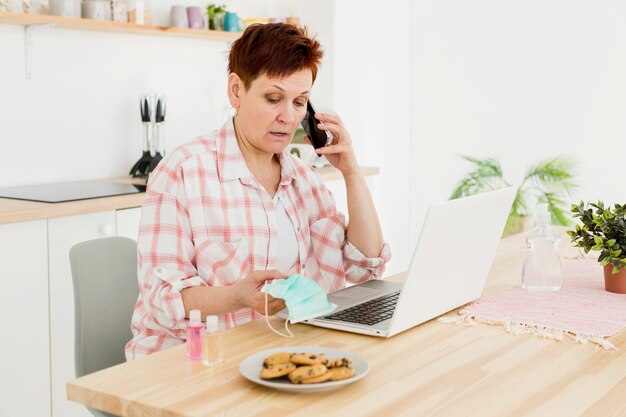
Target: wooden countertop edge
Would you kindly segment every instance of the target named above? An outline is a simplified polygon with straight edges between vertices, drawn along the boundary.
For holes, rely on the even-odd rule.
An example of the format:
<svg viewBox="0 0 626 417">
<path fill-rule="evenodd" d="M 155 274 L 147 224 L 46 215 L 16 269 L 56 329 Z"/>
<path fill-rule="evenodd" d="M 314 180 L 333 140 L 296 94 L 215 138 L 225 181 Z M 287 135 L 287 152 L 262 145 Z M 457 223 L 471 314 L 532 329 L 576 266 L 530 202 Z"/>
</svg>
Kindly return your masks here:
<svg viewBox="0 0 626 417">
<path fill-rule="evenodd" d="M 89 390 L 82 386 L 69 382 L 67 385 L 67 399 L 74 401 L 85 401 L 85 406 L 99 410 L 104 412 L 104 407 L 100 404 L 104 403 L 108 404 L 109 408 L 119 409 L 119 415 L 121 415 L 121 403 L 119 399 L 101 392 L 98 400 L 94 400 L 94 395 Z"/>
<path fill-rule="evenodd" d="M 123 209 L 127 208 L 138 207 L 142 205 L 145 193 L 80 200 L 76 201 L 59 203 L 44 203 L 28 201 L 7 199 L 0 199 L 0 224 L 14 223 L 18 222 L 39 220 L 58 217 L 91 213 L 101 211 Z M 29 207 L 29 204 L 37 205 Z M 10 208 L 5 211 L 6 207 Z"/>
<path fill-rule="evenodd" d="M 134 194 L 90 199 L 58 203 L 48 203 L 0 198 L 0 224 L 5 224 L 46 219 L 50 218 L 84 214 L 102 211 L 132 208 L 141 206 L 144 199 L 145 193 Z M 341 179 L 341 173 L 332 167 L 326 166 L 318 169 L 325 181 Z M 126 177 L 106 179 L 110 182 L 139 183 L 142 181 Z M 376 175 L 381 171 L 376 167 L 361 167 L 365 176 Z"/>
</svg>

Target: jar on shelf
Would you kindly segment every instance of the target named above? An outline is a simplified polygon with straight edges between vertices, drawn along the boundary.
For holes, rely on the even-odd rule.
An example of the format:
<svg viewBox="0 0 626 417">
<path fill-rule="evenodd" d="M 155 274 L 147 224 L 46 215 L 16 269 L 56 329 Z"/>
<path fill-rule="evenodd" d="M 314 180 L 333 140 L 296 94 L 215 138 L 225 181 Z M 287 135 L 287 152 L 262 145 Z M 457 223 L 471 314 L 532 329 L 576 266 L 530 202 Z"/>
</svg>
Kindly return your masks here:
<svg viewBox="0 0 626 417">
<path fill-rule="evenodd" d="M 111 3 L 112 21 L 117 22 L 128 22 L 128 0 L 112 0 Z"/>
<path fill-rule="evenodd" d="M 77 18 L 81 18 L 81 0 L 49 0 L 50 4 L 50 14 L 53 15 L 66 17 Z"/>
<path fill-rule="evenodd" d="M 300 26 L 300 17 L 298 16 L 287 16 L 286 18 L 286 22 L 287 24 L 291 24 L 296 26 Z"/>
<path fill-rule="evenodd" d="M 129 0 L 128 7 L 128 22 L 131 23 L 141 25 L 151 25 L 150 0 Z"/>
<path fill-rule="evenodd" d="M 30 14 L 48 14 L 49 8 L 49 0 L 23 0 L 23 12 Z"/>
<path fill-rule="evenodd" d="M 23 0 L 0 0 L 0 12 L 20 13 L 24 13 L 23 2 Z"/>
</svg>

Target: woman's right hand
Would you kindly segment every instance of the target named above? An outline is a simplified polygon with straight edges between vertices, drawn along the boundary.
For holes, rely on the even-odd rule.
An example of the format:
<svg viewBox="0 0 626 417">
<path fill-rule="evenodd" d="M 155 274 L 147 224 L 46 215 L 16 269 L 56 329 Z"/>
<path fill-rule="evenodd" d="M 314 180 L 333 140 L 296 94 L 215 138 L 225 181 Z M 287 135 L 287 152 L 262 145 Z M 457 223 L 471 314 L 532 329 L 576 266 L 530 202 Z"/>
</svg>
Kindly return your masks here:
<svg viewBox="0 0 626 417">
<path fill-rule="evenodd" d="M 276 279 L 283 279 L 289 277 L 284 274 L 276 270 L 259 270 L 253 272 L 245 278 L 239 281 L 233 286 L 236 292 L 239 302 L 245 306 L 253 309 L 260 314 L 265 315 L 265 298 L 266 294 L 259 291 L 264 285 L 266 281 Z M 268 303 L 268 315 L 273 315 L 286 307 L 283 299 L 276 299 L 267 293 Z"/>
</svg>

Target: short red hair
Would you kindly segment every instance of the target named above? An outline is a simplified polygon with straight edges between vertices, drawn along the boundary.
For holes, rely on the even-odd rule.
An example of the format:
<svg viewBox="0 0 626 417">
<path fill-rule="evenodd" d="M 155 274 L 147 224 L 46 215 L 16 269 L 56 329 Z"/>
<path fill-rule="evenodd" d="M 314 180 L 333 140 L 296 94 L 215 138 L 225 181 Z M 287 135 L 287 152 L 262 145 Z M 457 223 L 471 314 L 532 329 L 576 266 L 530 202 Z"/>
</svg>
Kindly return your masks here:
<svg viewBox="0 0 626 417">
<path fill-rule="evenodd" d="M 265 74 L 269 77 L 282 77 L 287 76 L 303 69 L 310 69 L 312 74 L 312 81 L 315 81 L 319 66 L 324 53 L 318 41 L 308 36 L 306 28 L 301 28 L 294 25 L 282 23 L 271 23 L 269 24 L 251 24 L 238 39 L 233 42 L 229 55 L 229 62 L 228 67 L 229 73 L 235 73 L 243 80 L 245 88 L 248 89 L 250 85 L 258 76 Z"/>
</svg>

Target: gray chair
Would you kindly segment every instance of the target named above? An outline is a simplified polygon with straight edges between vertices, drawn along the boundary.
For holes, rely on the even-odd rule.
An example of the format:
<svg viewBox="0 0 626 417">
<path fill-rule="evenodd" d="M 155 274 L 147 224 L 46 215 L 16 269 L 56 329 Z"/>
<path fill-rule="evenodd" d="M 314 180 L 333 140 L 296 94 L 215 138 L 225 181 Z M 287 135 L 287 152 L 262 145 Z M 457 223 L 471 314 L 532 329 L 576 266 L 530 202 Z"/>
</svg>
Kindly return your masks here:
<svg viewBox="0 0 626 417">
<path fill-rule="evenodd" d="M 78 377 L 125 362 L 124 346 L 132 337 L 130 326 L 133 309 L 138 297 L 136 241 L 123 237 L 108 237 L 82 242 L 73 246 L 69 252 L 74 292 L 75 320 L 75 372 Z M 96 417 L 113 416 L 110 414 L 87 408 Z"/>
</svg>

